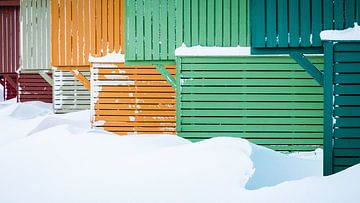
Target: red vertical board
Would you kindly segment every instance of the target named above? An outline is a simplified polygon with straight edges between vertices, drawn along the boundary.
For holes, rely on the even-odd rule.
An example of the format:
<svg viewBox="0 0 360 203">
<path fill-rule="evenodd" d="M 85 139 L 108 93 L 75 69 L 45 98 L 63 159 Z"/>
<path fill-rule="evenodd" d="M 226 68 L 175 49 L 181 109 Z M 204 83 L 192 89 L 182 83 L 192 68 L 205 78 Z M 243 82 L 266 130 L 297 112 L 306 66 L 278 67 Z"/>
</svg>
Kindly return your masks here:
<svg viewBox="0 0 360 203">
<path fill-rule="evenodd" d="M 20 10 L 19 6 L 2 6 L 0 3 L 0 50 L 0 73 L 16 73 L 19 67 L 20 39 L 20 25 L 19 16 Z M 7 1 L 10 3 L 16 4 L 16 1 Z"/>
</svg>

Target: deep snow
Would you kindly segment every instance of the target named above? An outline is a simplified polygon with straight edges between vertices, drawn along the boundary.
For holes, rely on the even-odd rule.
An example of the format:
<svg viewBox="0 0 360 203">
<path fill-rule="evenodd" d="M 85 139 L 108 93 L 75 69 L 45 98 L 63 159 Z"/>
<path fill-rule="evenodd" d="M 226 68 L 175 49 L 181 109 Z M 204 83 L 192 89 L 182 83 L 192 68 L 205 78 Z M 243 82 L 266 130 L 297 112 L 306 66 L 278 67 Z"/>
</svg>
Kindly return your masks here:
<svg viewBox="0 0 360 203">
<path fill-rule="evenodd" d="M 322 158 L 318 154 L 322 150 L 310 153 L 286 155 L 249 143 L 245 140 L 237 138 L 216 138 L 196 143 L 192 143 L 182 138 L 172 135 L 150 135 L 118 136 L 108 132 L 90 129 L 88 111 L 59 115 L 51 114 L 51 105 L 38 102 L 33 102 L 18 104 L 13 101 L 0 102 L 0 202 L 35 202 L 39 203 L 58 202 L 224 202 L 360 202 L 358 188 L 360 188 L 360 164 L 330 177 L 322 177 Z"/>
</svg>

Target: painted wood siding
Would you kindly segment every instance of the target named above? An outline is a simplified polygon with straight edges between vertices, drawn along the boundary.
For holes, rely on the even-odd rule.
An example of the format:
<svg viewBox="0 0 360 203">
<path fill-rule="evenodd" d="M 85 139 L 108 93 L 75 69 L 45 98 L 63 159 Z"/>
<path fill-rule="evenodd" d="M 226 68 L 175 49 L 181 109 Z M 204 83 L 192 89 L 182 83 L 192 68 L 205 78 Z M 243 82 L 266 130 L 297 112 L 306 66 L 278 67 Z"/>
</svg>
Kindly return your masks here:
<svg viewBox="0 0 360 203">
<path fill-rule="evenodd" d="M 198 45 L 207 46 L 218 46 L 222 47 L 249 46 L 248 19 L 248 0 L 149 0 L 126 0 L 126 61 L 146 61 L 153 63 L 160 61 L 167 62 L 175 60 L 174 52 L 176 48 L 184 44 L 188 46 L 194 46 Z"/>
<path fill-rule="evenodd" d="M 303 52 L 315 53 L 319 53 L 323 52 L 322 43 L 320 39 L 320 32 L 323 30 L 330 30 L 335 29 L 340 30 L 353 26 L 354 22 L 360 22 L 360 1 L 356 0 L 290 0 L 251 0 L 251 19 L 252 41 L 253 53 L 274 53 L 287 52 L 292 49 L 299 50 Z"/>
<path fill-rule="evenodd" d="M 325 118 L 324 151 L 324 163 L 325 175 L 329 175 L 338 172 L 356 164 L 360 163 L 360 42 L 331 42 L 327 41 L 325 45 L 325 60 L 326 64 L 325 71 Z"/>
<path fill-rule="evenodd" d="M 52 86 L 39 75 L 40 74 L 34 73 L 23 73 L 23 72 L 19 74 L 19 100 L 20 102 L 35 101 L 42 101 L 48 103 L 52 103 Z M 51 78 L 51 73 L 50 76 Z"/>
<path fill-rule="evenodd" d="M 90 54 L 100 56 L 105 55 L 109 52 L 119 52 L 123 50 L 124 38 L 124 0 L 51 0 L 51 29 L 52 55 L 51 53 L 52 66 L 89 66 L 88 58 Z"/>
<path fill-rule="evenodd" d="M 21 0 L 20 8 L 21 10 L 21 21 L 22 25 L 21 30 L 21 71 L 32 70 L 50 70 L 50 4 L 50 0 Z"/>
<path fill-rule="evenodd" d="M 289 151 L 313 150 L 321 146 L 323 142 L 323 101 L 323 90 L 295 61 L 288 57 L 254 56 L 234 57 L 182 57 L 177 60 L 177 132 L 181 136 L 195 141 L 218 136 L 229 136 L 246 138 L 253 142 L 278 150 Z M 322 69 L 323 63 L 323 57 L 311 57 L 318 68 Z"/>
<path fill-rule="evenodd" d="M 69 71 L 57 70 L 53 70 L 53 105 L 55 113 L 65 113 L 72 112 L 89 109 L 90 107 L 90 93 Z M 90 71 L 82 71 L 82 72 L 86 78 L 90 79 Z"/>
<path fill-rule="evenodd" d="M 19 10 L 20 12 L 19 6 L 0 6 L 0 73 L 16 73 L 19 68 L 20 58 L 20 29 Z"/>
<path fill-rule="evenodd" d="M 139 134 L 175 134 L 175 116 L 176 112 L 175 107 L 175 91 L 165 80 L 153 66 L 126 66 L 121 63 L 108 63 L 94 63 L 92 67 L 91 84 L 92 84 L 91 99 L 91 117 L 93 127 L 103 129 L 120 135 Z M 176 70 L 175 66 L 167 67 L 171 74 L 175 75 Z"/>
</svg>

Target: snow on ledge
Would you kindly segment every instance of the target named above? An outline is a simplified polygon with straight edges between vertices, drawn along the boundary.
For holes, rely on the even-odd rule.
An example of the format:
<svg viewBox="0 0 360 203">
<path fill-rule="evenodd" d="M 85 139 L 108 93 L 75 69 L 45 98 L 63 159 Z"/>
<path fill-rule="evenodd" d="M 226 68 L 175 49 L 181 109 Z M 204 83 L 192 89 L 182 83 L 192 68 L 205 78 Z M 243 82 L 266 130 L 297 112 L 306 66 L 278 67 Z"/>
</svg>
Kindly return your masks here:
<svg viewBox="0 0 360 203">
<path fill-rule="evenodd" d="M 360 40 L 360 26 L 357 24 L 359 23 L 354 23 L 354 27 L 343 30 L 326 30 L 321 32 L 320 35 L 321 39 L 324 40 L 333 40 L 337 41 L 338 40 L 345 41 L 356 40 Z"/>
<path fill-rule="evenodd" d="M 88 59 L 90 63 L 105 63 L 109 62 L 116 63 L 121 63 L 125 62 L 125 58 L 123 54 L 119 53 L 116 53 L 115 51 L 111 53 L 108 53 L 107 55 L 100 57 L 96 57 L 89 55 L 89 59 Z"/>
<path fill-rule="evenodd" d="M 250 47 L 239 47 L 241 46 L 235 47 L 212 47 L 198 46 L 188 47 L 184 44 L 182 44 L 182 46 L 176 49 L 175 52 L 175 56 L 249 56 L 251 51 Z"/>
</svg>

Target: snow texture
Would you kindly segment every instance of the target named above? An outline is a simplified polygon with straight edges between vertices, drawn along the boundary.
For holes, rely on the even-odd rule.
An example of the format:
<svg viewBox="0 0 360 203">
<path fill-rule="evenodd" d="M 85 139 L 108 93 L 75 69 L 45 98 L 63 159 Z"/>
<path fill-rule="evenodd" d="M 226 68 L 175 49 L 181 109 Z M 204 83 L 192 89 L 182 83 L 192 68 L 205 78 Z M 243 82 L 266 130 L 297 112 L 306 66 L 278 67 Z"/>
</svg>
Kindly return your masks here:
<svg viewBox="0 0 360 203">
<path fill-rule="evenodd" d="M 354 23 L 354 27 L 345 29 L 346 30 L 330 30 L 322 31 L 320 34 L 321 39 L 324 40 L 343 41 L 360 40 L 360 25 L 359 27 L 358 23 Z"/>
<path fill-rule="evenodd" d="M 181 44 L 183 45 L 175 50 L 175 55 L 178 56 L 248 56 L 251 54 L 250 51 L 250 47 L 239 47 L 241 46 L 235 47 L 212 47 L 198 46 L 188 47 L 184 44 Z"/>
<path fill-rule="evenodd" d="M 12 100 L 0 103 L 0 191 L 0 202 L 74 203 L 117 202 L 220 202 L 272 202 L 276 203 L 299 202 L 359 202 L 358 188 L 360 188 L 360 164 L 332 176 L 322 177 L 322 157 L 317 155 L 321 150 L 309 153 L 283 154 L 250 143 L 243 139 L 237 138 L 219 137 L 195 143 L 173 135 L 144 135 L 118 136 L 102 130 L 91 130 L 89 124 L 89 111 L 57 115 L 49 113 L 50 106 L 39 102 L 17 103 Z"/>
<path fill-rule="evenodd" d="M 0 86 L 0 102 L 3 102 L 4 100 L 3 95 L 4 97 L 4 88 L 1 84 Z"/>
<path fill-rule="evenodd" d="M 108 53 L 107 55 L 100 57 L 95 57 L 90 55 L 88 60 L 89 60 L 90 63 L 120 63 L 125 62 L 125 58 L 123 54 L 119 53 L 116 53 L 115 51 L 111 53 Z"/>
</svg>

